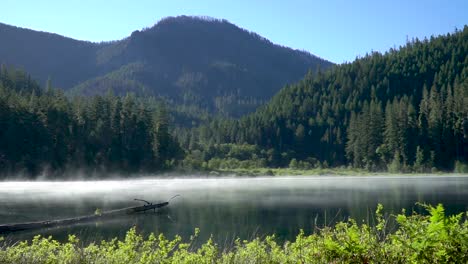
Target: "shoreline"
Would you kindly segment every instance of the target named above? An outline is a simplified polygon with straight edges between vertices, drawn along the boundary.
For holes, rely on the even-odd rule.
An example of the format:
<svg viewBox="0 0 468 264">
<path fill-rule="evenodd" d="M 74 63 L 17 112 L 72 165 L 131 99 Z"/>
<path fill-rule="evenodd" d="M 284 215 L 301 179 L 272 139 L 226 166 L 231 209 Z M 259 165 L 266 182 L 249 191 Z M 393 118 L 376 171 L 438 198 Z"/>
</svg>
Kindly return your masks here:
<svg viewBox="0 0 468 264">
<path fill-rule="evenodd" d="M 175 171 L 153 174 L 147 173 L 127 175 L 107 174 L 111 176 L 97 177 L 99 176 L 87 177 L 80 176 L 76 177 L 50 177 L 43 176 L 34 179 L 22 177 L 10 177 L 0 180 L 0 183 L 5 182 L 13 182 L 17 183 L 28 182 L 77 182 L 100 181 L 115 181 L 138 180 L 160 180 L 183 179 L 233 179 L 262 178 L 299 178 L 316 177 L 314 178 L 354 177 L 358 178 L 387 177 L 395 178 L 400 177 L 404 178 L 413 177 L 468 177 L 468 173 L 446 172 L 408 173 L 375 172 L 352 170 L 330 169 L 296 170 L 280 168 L 276 169 L 264 168 L 259 169 L 243 169 L 187 172 L 189 171 Z"/>
</svg>

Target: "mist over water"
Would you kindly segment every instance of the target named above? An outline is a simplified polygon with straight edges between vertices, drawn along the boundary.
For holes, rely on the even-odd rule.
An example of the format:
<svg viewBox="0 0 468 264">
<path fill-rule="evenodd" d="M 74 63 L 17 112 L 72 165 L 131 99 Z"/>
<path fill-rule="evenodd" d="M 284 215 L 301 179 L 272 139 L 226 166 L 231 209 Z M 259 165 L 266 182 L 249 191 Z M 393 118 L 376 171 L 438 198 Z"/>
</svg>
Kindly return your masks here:
<svg viewBox="0 0 468 264">
<path fill-rule="evenodd" d="M 58 239 L 65 239 L 68 233 L 80 235 L 83 242 L 117 237 L 123 237 L 129 228 L 136 226 L 138 231 L 145 234 L 161 232 L 170 237 L 179 234 L 187 238 L 193 233 L 196 226 L 202 230 L 200 240 L 206 240 L 212 233 L 215 240 L 221 244 L 229 244 L 236 236 L 244 239 L 276 233 L 280 239 L 293 239 L 302 228 L 308 233 L 312 232 L 316 226 L 328 225 L 350 216 L 359 221 L 372 222 L 372 215 L 378 203 L 383 203 L 386 212 L 398 213 L 402 209 L 422 211 L 415 203 L 420 202 L 432 204 L 443 203 L 448 213 L 465 212 L 468 208 L 468 175 L 444 176 L 435 176 L 380 176 L 358 177 L 351 176 L 271 177 L 243 178 L 189 178 L 98 181 L 38 182 L 0 182 L 0 224 L 57 219 L 93 214 L 98 207 L 102 211 L 140 205 L 134 198 L 144 199 L 153 202 L 164 202 L 178 193 L 182 196 L 171 201 L 169 206 L 158 211 L 141 214 L 118 217 L 108 220 L 72 226 L 23 232 L 7 235 L 10 240 L 29 239 L 37 234 L 52 235 Z"/>
</svg>

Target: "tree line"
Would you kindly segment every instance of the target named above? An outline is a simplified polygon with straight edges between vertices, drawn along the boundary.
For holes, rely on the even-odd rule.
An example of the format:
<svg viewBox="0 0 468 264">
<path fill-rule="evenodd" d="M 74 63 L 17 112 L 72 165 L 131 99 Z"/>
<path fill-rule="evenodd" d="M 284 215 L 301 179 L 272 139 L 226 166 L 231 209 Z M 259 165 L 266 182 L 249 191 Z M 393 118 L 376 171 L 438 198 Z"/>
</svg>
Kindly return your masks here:
<svg viewBox="0 0 468 264">
<path fill-rule="evenodd" d="M 183 151 L 169 132 L 168 114 L 163 105 L 148 107 L 133 96 L 117 97 L 111 95 L 88 98 L 77 97 L 67 98 L 61 90 L 53 89 L 49 81 L 44 90 L 24 72 L 2 66 L 0 72 L 0 171 L 4 176 L 13 174 L 36 175 L 44 171 L 56 176 L 69 170 L 81 169 L 99 172 L 136 172 L 160 170 L 170 166 L 171 161 L 183 155 Z"/>
</svg>

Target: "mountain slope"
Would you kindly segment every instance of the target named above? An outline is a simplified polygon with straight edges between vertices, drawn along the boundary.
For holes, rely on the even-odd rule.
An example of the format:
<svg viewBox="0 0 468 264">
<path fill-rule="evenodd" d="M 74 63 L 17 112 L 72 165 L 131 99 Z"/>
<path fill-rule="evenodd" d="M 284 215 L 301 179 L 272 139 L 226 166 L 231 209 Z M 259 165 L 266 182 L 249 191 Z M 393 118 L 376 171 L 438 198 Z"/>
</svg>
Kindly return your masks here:
<svg viewBox="0 0 468 264">
<path fill-rule="evenodd" d="M 95 76 L 97 70 L 95 59 L 97 50 L 105 45 L 96 44 L 89 42 L 79 41 L 54 34 L 15 27 L 0 23 L 0 63 L 25 69 L 36 79 L 43 83 L 50 77 L 53 79 L 55 85 L 64 88 L 68 88 L 79 83 L 84 80 Z"/>
<path fill-rule="evenodd" d="M 224 20 L 183 16 L 163 19 L 151 28 L 133 32 L 129 37 L 119 41 L 98 44 L 74 40 L 53 34 L 32 31 L 0 24 L 0 39 L 5 40 L 0 49 L 0 62 L 22 67 L 34 77 L 44 82 L 49 76 L 57 86 L 76 94 L 92 95 L 105 93 L 110 90 L 119 96 L 131 91 L 143 96 L 164 96 L 179 102 L 198 105 L 213 110 L 225 111 L 229 114 L 239 115 L 243 113 L 243 107 L 228 108 L 232 104 L 240 106 L 249 101 L 255 107 L 275 94 L 282 86 L 298 80 L 310 70 L 329 68 L 331 63 L 307 53 L 276 45 L 254 33 L 242 29 Z"/>
<path fill-rule="evenodd" d="M 338 66 L 329 71 L 306 76 L 302 81 L 281 90 L 270 102 L 253 113 L 238 120 L 215 121 L 208 127 L 201 127 L 200 134 L 205 145 L 216 143 L 248 143 L 274 150 L 268 159 L 271 166 L 287 166 L 292 158 L 316 164 L 324 164 L 336 166 L 349 165 L 371 169 L 386 169 L 387 165 L 398 170 L 408 171 L 411 167 L 420 172 L 433 167 L 448 170 L 453 169 L 456 161 L 468 163 L 468 25 L 463 30 L 422 41 L 416 40 L 397 50 L 391 50 L 385 54 L 373 53 L 351 63 Z"/>
</svg>

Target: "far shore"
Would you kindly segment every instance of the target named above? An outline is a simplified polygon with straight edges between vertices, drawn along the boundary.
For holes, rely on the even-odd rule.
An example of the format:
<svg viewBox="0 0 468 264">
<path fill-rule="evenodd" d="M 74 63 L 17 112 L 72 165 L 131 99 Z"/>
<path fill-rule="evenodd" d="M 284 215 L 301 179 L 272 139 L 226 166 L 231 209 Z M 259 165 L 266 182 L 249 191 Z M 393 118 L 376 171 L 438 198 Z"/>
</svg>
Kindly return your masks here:
<svg viewBox="0 0 468 264">
<path fill-rule="evenodd" d="M 325 168 L 303 169 L 281 168 L 268 168 L 242 168 L 228 169 L 206 170 L 174 170 L 153 172 L 127 173 L 87 171 L 80 170 L 67 172 L 60 175 L 50 175 L 44 173 L 36 177 L 31 177 L 23 175 L 7 176 L 2 178 L 0 181 L 12 181 L 16 182 L 29 181 L 81 181 L 104 180 L 150 179 L 161 178 L 161 179 L 182 178 L 208 178 L 237 177 L 241 178 L 248 177 L 254 177 L 303 176 L 370 176 L 428 176 L 468 176 L 468 173 L 448 172 L 444 171 L 412 172 L 367 171 L 369 170 L 350 168 Z"/>
</svg>

